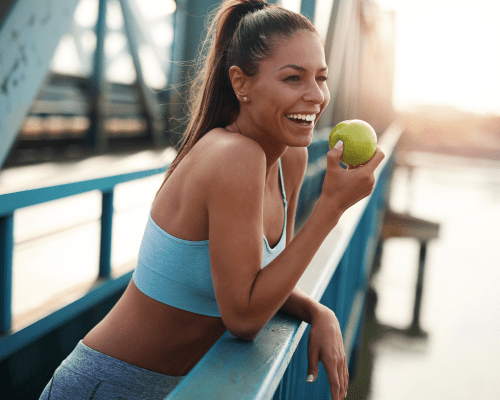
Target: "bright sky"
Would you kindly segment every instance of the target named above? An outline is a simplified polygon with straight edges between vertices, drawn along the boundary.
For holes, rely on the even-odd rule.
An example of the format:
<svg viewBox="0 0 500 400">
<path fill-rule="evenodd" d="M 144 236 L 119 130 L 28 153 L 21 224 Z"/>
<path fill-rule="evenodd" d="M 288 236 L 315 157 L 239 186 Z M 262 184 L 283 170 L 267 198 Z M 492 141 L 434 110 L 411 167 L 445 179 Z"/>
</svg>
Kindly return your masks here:
<svg viewBox="0 0 500 400">
<path fill-rule="evenodd" d="M 432 104 L 453 106 L 459 109 L 483 113 L 491 113 L 500 115 L 500 25 L 498 21 L 500 14 L 500 1 L 496 0 L 374 0 L 383 10 L 396 11 L 395 41 L 395 80 L 393 96 L 395 107 L 399 109 L 406 109 L 418 104 Z M 325 34 L 331 7 L 331 0 L 316 0 L 316 26 L 320 32 Z M 282 0 L 282 4 L 296 11 L 300 10 L 300 0 Z"/>
<path fill-rule="evenodd" d="M 463 110 L 500 115 L 500 25 L 498 19 L 500 12 L 500 1 L 493 0 L 375 0 L 383 9 L 394 10 L 396 15 L 395 72 L 394 101 L 396 108 L 403 109 L 418 104 L 429 104 L 450 105 Z"/>
</svg>

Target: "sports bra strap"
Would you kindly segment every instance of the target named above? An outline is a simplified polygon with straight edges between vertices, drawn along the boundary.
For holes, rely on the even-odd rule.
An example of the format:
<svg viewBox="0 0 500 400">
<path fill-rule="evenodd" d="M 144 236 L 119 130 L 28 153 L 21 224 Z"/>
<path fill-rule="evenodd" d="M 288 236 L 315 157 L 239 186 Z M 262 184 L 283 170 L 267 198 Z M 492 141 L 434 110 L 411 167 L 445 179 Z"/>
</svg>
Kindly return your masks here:
<svg viewBox="0 0 500 400">
<path fill-rule="evenodd" d="M 278 161 L 279 165 L 279 174 L 281 186 L 283 201 L 283 202 L 286 208 L 287 204 L 286 195 L 283 177 L 282 167 L 281 160 L 279 157 Z"/>
</svg>

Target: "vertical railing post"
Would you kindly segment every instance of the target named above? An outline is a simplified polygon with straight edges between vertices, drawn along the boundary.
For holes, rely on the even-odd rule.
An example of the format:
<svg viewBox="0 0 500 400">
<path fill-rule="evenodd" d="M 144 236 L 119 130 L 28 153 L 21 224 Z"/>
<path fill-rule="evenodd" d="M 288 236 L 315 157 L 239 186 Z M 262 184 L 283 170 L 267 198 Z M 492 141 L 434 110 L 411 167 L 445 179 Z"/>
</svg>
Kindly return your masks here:
<svg viewBox="0 0 500 400">
<path fill-rule="evenodd" d="M 14 237 L 13 232 L 14 228 L 13 219 L 14 215 L 11 213 L 6 215 L 0 216 L 0 300 L 0 335 L 8 332 L 12 326 L 12 283 L 13 261 L 13 255 Z"/>
<path fill-rule="evenodd" d="M 101 227 L 100 259 L 99 268 L 99 278 L 109 278 L 111 273 L 111 246 L 112 230 L 113 208 L 113 203 L 114 191 L 112 190 L 102 191 L 102 204 Z"/>
<path fill-rule="evenodd" d="M 413 315 L 412 323 L 408 329 L 408 332 L 415 336 L 427 337 L 427 333 L 421 329 L 420 324 L 420 314 L 422 297 L 424 282 L 425 265 L 427 249 L 427 241 L 424 240 L 420 242 L 419 263 L 417 276 L 417 280 L 415 288 L 415 297 Z"/>
</svg>

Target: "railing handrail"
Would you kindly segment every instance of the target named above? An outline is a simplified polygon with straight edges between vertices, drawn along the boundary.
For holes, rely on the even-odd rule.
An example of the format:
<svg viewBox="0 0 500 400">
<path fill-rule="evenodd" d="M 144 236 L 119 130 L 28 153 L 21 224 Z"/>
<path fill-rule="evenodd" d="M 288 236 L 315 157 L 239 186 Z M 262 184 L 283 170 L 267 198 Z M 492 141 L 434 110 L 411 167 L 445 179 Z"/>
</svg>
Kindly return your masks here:
<svg viewBox="0 0 500 400">
<path fill-rule="evenodd" d="M 236 398 L 240 400 L 272 399 L 285 371 L 308 325 L 291 316 L 278 313 L 262 330 L 253 342 L 245 342 L 238 340 L 228 332 L 224 334 L 178 386 L 166 399 L 181 399 L 228 400 Z M 377 183 L 372 195 L 353 206 L 346 212 L 337 226 L 330 234 L 323 243 L 299 282 L 301 289 L 319 301 L 337 268 L 368 204 L 383 180 L 379 178 L 394 161 L 395 148 L 403 129 L 399 123 L 395 123 L 382 135 L 379 145 L 387 156 L 376 171 Z M 362 316 L 364 293 L 354 293 L 350 315 L 342 319 L 341 325 L 343 329 L 346 354 L 349 358 L 356 332 L 352 332 Z M 305 375 L 296 378 L 305 380 Z"/>
<path fill-rule="evenodd" d="M 165 172 L 169 165 L 161 167 L 130 172 L 89 179 L 68 183 L 48 186 L 0 194 L 0 216 L 13 213 L 18 209 L 58 199 L 96 190 L 104 192 L 112 190 L 118 184 L 140 179 Z"/>
</svg>

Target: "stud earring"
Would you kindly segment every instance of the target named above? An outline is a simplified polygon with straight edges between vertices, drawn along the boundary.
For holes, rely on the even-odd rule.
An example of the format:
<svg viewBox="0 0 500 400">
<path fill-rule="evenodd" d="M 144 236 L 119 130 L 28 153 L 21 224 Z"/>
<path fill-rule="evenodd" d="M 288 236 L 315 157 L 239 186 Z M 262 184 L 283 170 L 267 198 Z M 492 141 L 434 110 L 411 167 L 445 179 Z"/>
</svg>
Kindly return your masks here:
<svg viewBox="0 0 500 400">
<path fill-rule="evenodd" d="M 245 95 L 242 99 L 243 102 L 246 102 L 248 99 Z"/>
</svg>

